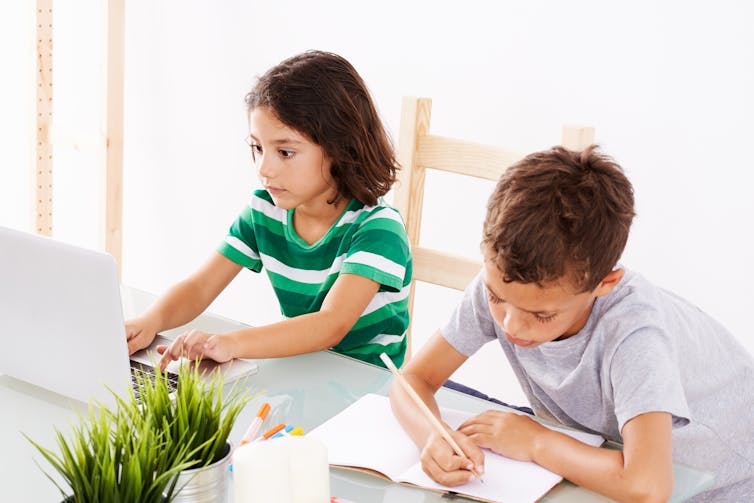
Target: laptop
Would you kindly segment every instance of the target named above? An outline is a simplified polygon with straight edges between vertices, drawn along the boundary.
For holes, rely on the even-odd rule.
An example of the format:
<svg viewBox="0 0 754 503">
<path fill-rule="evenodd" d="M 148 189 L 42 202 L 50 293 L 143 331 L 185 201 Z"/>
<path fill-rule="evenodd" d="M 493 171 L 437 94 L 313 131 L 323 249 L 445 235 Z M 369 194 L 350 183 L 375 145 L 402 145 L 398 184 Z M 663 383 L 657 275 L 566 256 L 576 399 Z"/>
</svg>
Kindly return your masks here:
<svg viewBox="0 0 754 503">
<path fill-rule="evenodd" d="M 108 388 L 121 396 L 126 396 L 131 382 L 132 367 L 137 371 L 149 372 L 158 358 L 155 348 L 159 344 L 169 343 L 170 339 L 158 335 L 151 347 L 128 356 L 120 288 L 115 261 L 111 255 L 0 226 L 0 373 L 16 378 L 84 402 L 95 399 L 110 407 L 116 402 Z M 223 364 L 207 361 L 201 362 L 202 370 L 218 369 L 226 382 L 256 373 L 258 366 L 254 361 L 234 360 Z M 174 361 L 166 370 L 175 372 L 179 363 Z"/>
</svg>

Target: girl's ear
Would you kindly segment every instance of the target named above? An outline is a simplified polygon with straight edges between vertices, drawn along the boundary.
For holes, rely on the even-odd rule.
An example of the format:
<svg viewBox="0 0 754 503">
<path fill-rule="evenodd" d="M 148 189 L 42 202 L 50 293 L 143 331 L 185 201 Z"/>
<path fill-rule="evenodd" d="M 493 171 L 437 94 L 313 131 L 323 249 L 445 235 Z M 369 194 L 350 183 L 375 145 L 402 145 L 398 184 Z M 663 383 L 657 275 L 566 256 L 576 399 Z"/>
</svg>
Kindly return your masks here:
<svg viewBox="0 0 754 503">
<path fill-rule="evenodd" d="M 597 297 L 606 295 L 618 284 L 623 277 L 625 273 L 625 269 L 619 268 L 621 269 L 616 269 L 607 274 L 597 287 L 594 292 Z"/>
</svg>

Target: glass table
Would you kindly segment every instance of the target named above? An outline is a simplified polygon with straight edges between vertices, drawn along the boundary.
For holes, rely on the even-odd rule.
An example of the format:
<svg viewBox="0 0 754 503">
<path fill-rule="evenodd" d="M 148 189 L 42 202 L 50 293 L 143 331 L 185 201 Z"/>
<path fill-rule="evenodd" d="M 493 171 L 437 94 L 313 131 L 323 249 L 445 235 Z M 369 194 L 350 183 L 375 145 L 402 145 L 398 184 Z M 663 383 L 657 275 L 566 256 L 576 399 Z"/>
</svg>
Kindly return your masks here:
<svg viewBox="0 0 754 503">
<path fill-rule="evenodd" d="M 387 394 L 392 376 L 387 370 L 327 351 L 292 357 L 258 360 L 259 371 L 245 383 L 254 397 L 240 415 L 229 438 L 235 446 L 263 402 L 270 402 L 271 408 L 266 425 L 284 423 L 300 426 L 307 432 L 330 418 L 367 393 Z M 0 501 L 60 501 L 59 492 L 45 476 L 40 467 L 55 477 L 52 470 L 23 436 L 22 432 L 48 448 L 55 448 L 55 428 L 65 431 L 78 420 L 76 414 L 86 410 L 86 405 L 5 375 L 0 375 L 0 488 Z M 446 503 L 449 498 L 438 493 L 398 484 L 361 472 L 332 468 L 331 473 L 331 494 L 357 503 Z M 672 501 L 682 501 L 712 485 L 713 475 L 683 466 L 674 465 L 675 485 Z M 436 396 L 441 406 L 474 412 L 503 407 L 444 387 Z M 550 502 L 586 502 L 609 501 L 603 497 L 564 481 L 550 491 L 541 501 Z M 123 288 L 123 296 L 126 318 L 142 312 L 155 296 L 130 288 Z M 206 313 L 190 325 L 204 330 L 222 332 L 242 327 L 241 323 Z M 183 331 L 184 327 L 167 332 L 167 336 L 174 336 Z M 456 496 L 456 501 L 470 501 Z"/>
</svg>

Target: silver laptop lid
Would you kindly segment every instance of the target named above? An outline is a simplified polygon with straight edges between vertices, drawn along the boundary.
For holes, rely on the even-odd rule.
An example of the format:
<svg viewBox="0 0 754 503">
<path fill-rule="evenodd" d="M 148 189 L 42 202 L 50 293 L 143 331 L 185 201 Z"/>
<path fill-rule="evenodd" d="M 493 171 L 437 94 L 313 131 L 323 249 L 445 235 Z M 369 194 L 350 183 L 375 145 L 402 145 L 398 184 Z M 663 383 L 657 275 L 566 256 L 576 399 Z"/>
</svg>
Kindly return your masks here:
<svg viewBox="0 0 754 503">
<path fill-rule="evenodd" d="M 0 372 L 85 402 L 93 397 L 111 406 L 115 402 L 107 387 L 123 395 L 129 383 L 129 363 L 116 263 L 110 255 L 70 245 L 48 238 L 0 227 L 0 366 Z"/>
</svg>

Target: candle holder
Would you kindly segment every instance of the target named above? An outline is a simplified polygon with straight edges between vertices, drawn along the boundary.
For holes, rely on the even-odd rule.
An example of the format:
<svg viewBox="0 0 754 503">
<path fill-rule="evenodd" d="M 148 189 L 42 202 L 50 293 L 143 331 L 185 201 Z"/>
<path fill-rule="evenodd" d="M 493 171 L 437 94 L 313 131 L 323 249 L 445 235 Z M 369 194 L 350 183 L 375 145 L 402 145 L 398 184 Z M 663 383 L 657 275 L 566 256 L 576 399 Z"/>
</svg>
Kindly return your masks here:
<svg viewBox="0 0 754 503">
<path fill-rule="evenodd" d="M 235 503 L 260 502 L 293 503 L 330 503 L 330 482 L 327 450 L 323 443 L 316 439 L 304 437 L 286 437 L 250 443 L 238 448 L 234 454 L 233 469 L 233 490 Z"/>
</svg>

